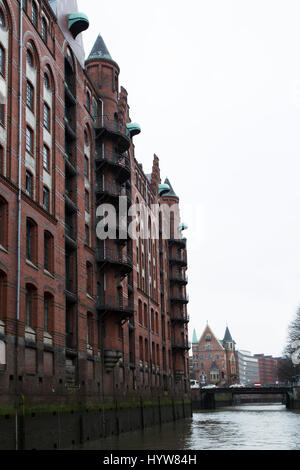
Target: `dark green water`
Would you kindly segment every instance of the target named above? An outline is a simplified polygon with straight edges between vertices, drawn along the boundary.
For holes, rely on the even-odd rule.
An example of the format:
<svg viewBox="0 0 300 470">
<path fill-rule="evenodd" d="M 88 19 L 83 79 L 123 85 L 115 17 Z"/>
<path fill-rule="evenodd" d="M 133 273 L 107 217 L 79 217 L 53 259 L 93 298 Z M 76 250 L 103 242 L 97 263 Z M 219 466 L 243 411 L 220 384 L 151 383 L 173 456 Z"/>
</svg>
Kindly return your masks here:
<svg viewBox="0 0 300 470">
<path fill-rule="evenodd" d="M 253 404 L 224 408 L 213 411 L 206 411 L 194 412 L 193 418 L 150 428 L 143 431 L 132 432 L 98 441 L 91 442 L 84 446 L 83 449 L 112 450 L 224 450 L 300 450 L 300 410 L 294 411 L 286 410 L 285 405 L 275 404 Z"/>
</svg>

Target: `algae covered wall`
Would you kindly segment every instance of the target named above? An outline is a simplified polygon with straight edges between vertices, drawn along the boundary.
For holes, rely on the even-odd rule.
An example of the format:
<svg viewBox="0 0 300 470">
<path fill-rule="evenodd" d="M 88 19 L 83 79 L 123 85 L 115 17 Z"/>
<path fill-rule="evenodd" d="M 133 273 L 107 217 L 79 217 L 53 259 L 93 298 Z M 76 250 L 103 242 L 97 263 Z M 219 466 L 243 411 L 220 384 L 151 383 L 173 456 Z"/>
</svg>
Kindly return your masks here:
<svg viewBox="0 0 300 470">
<path fill-rule="evenodd" d="M 21 401 L 15 406 L 1 406 L 0 413 L 0 450 L 8 450 L 19 449 L 30 450 L 34 449 L 39 450 L 64 449 L 76 448 L 86 442 L 106 437 L 165 423 L 192 416 L 191 402 L 189 398 L 179 399 L 164 396 L 145 400 L 140 397 L 130 400 L 123 400 L 119 397 L 100 401 L 93 401 L 82 403 L 75 400 L 53 405 L 45 404 L 35 405 Z"/>
</svg>

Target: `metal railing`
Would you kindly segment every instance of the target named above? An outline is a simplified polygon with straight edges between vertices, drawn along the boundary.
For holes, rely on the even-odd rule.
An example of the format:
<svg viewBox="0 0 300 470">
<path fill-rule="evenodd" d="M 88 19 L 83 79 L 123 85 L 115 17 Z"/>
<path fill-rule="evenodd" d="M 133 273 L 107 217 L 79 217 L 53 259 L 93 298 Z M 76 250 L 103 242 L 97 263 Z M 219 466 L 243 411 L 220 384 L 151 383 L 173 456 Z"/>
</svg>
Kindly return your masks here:
<svg viewBox="0 0 300 470">
<path fill-rule="evenodd" d="M 172 293 L 171 292 L 170 297 L 171 302 L 180 302 L 187 303 L 189 302 L 189 298 L 188 294 L 178 293 Z"/>
<path fill-rule="evenodd" d="M 188 281 L 188 276 L 184 273 L 180 273 L 176 272 L 176 273 L 171 272 L 170 275 L 170 281 L 178 281 L 187 283 Z"/>
<path fill-rule="evenodd" d="M 97 301 L 96 303 L 97 309 L 102 310 L 108 310 L 124 312 L 131 312 L 131 314 L 134 310 L 134 305 L 133 301 L 129 301 L 125 296 L 117 296 L 104 295 L 102 296 L 97 296 Z"/>
<path fill-rule="evenodd" d="M 185 312 L 182 311 L 178 312 L 171 312 L 171 320 L 176 320 L 185 322 L 189 322 L 190 317 L 188 316 L 190 315 Z"/>
<path fill-rule="evenodd" d="M 187 264 L 187 257 L 186 253 L 182 252 L 184 253 L 171 253 L 169 256 L 169 261 L 172 262 L 179 262 L 183 264 Z"/>
<path fill-rule="evenodd" d="M 99 262 L 104 262 L 104 261 L 117 264 L 126 264 L 132 266 L 133 262 L 131 256 L 126 253 L 118 252 L 120 251 L 109 248 L 103 248 L 97 247 L 96 252 L 96 260 Z"/>
<path fill-rule="evenodd" d="M 191 344 L 187 339 L 179 338 L 174 338 L 173 336 L 172 341 L 172 347 L 174 348 L 185 349 L 189 349 L 191 348 Z"/>
<path fill-rule="evenodd" d="M 114 164 L 119 165 L 129 170 L 129 172 L 131 168 L 130 165 L 130 161 L 128 157 L 122 154 L 105 150 L 103 153 L 98 153 L 95 158 L 97 163 L 98 162 L 107 161 Z"/>
<path fill-rule="evenodd" d="M 104 128 L 112 132 L 126 135 L 126 126 L 112 117 L 110 117 L 106 115 L 102 115 L 100 116 L 94 116 L 94 126 L 99 129 Z"/>
</svg>

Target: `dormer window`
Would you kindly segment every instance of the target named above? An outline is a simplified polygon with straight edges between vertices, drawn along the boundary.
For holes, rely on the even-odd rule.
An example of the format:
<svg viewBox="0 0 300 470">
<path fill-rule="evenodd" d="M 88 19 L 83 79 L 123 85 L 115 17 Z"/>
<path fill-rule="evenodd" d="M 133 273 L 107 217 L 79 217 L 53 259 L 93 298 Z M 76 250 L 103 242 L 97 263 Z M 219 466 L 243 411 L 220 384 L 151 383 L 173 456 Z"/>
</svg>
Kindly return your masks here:
<svg viewBox="0 0 300 470">
<path fill-rule="evenodd" d="M 205 338 L 205 341 L 211 341 L 211 335 L 209 334 L 207 334 Z"/>
</svg>

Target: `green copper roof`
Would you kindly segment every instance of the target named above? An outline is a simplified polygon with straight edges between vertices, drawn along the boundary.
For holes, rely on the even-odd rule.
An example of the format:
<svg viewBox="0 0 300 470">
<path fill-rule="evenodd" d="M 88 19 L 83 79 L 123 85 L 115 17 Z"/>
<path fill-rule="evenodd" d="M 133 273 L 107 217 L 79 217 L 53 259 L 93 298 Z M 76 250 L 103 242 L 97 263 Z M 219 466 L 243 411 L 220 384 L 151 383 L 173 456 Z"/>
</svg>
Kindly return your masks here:
<svg viewBox="0 0 300 470">
<path fill-rule="evenodd" d="M 186 224 L 182 223 L 180 223 L 179 226 L 179 230 L 182 231 L 188 229 L 188 226 Z"/>
<path fill-rule="evenodd" d="M 163 196 L 164 195 L 170 191 L 170 189 L 169 185 L 165 184 L 159 184 L 158 187 L 158 192 L 159 196 Z"/>
<path fill-rule="evenodd" d="M 196 336 L 196 331 L 194 328 L 193 333 L 192 343 L 198 343 L 197 334 Z"/>
<path fill-rule="evenodd" d="M 99 34 L 93 47 L 88 57 L 88 59 L 98 58 L 103 59 L 113 60 L 107 48 L 101 35 Z"/>
<path fill-rule="evenodd" d="M 141 128 L 140 128 L 139 124 L 135 123 L 127 123 L 126 126 L 126 131 L 128 135 L 129 133 L 130 137 L 133 137 L 135 135 L 139 134 L 141 132 Z"/>
<path fill-rule="evenodd" d="M 169 185 L 170 189 L 170 191 L 166 194 L 163 195 L 165 196 L 169 196 L 178 198 L 178 197 L 175 193 L 170 182 L 168 178 L 166 178 L 164 182 L 165 184 Z"/>
<path fill-rule="evenodd" d="M 75 12 L 77 13 L 73 13 L 69 14 L 68 21 L 68 27 L 74 38 L 83 31 L 87 29 L 89 26 L 89 21 L 87 16 L 83 13 Z"/>
</svg>

